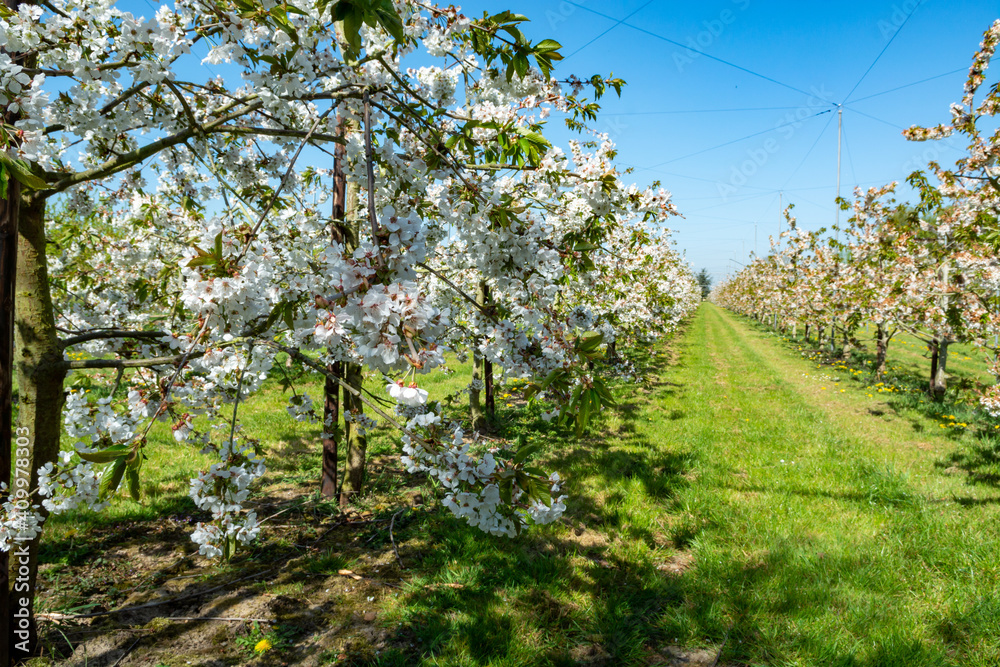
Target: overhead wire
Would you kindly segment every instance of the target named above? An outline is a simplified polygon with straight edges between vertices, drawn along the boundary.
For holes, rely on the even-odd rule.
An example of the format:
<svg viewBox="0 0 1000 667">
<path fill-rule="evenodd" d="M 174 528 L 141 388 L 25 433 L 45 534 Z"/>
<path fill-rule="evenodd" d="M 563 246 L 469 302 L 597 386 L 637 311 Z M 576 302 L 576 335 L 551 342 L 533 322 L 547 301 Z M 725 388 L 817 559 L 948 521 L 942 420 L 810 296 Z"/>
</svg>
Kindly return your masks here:
<svg viewBox="0 0 1000 667">
<path fill-rule="evenodd" d="M 854 100 L 850 103 L 854 104 L 897 91 L 951 75 L 961 72 L 967 71 L 968 67 L 962 67 L 957 69 L 941 74 L 910 83 L 899 86 L 863 97 Z"/>
<path fill-rule="evenodd" d="M 815 96 L 833 106 L 834 103 L 814 93 L 809 92 L 737 64 L 715 56 L 652 31 L 632 24 L 623 19 L 621 24 L 658 39 L 682 48 L 728 66 L 788 89 L 810 96 Z M 570 0 L 563 0 L 568 4 L 613 21 L 618 20 L 613 17 L 581 4 Z"/>
<path fill-rule="evenodd" d="M 761 111 L 782 110 L 797 109 L 802 107 L 800 106 L 749 107 L 743 108 L 707 109 L 662 110 L 658 111 L 622 112 L 601 112 L 601 116 L 621 116 L 644 115 L 666 115 L 677 114 L 700 113 L 742 112 L 749 111 Z"/>
<path fill-rule="evenodd" d="M 648 1 L 622 19 L 618 20 L 611 26 L 589 41 L 569 54 L 563 57 L 562 61 L 564 62 L 573 56 L 582 51 L 619 26 L 622 25 L 630 18 L 652 3 L 655 0 L 648 0 Z"/>
<path fill-rule="evenodd" d="M 780 190 L 785 190 L 787 185 L 798 172 L 804 164 L 832 122 L 834 117 L 832 114 L 830 118 L 806 153 L 802 160 L 793 171 Z"/>
<path fill-rule="evenodd" d="M 902 22 L 868 68 L 847 95 L 841 105 L 846 104 L 850 98 L 888 49 L 910 19 L 924 2 L 924 0 L 920 0 L 914 8 L 906 16 Z"/>
<path fill-rule="evenodd" d="M 649 171 L 663 165 L 668 164 L 708 152 L 764 134 L 768 133 L 786 126 L 796 124 L 809 119 L 823 114 L 830 113 L 833 109 L 826 109 L 810 116 L 785 122 L 740 138 L 725 142 L 724 143 L 671 159 L 645 168 L 640 167 L 638 170 Z"/>
</svg>

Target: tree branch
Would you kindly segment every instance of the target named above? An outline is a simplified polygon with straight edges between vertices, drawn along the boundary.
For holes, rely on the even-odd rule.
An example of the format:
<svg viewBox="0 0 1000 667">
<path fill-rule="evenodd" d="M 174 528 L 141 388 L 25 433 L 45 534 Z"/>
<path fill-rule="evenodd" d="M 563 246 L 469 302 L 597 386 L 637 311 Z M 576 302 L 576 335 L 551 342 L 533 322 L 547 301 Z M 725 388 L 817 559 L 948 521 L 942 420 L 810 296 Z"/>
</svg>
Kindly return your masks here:
<svg viewBox="0 0 1000 667">
<path fill-rule="evenodd" d="M 135 331 L 112 329 L 88 332 L 66 339 L 60 342 L 60 347 L 64 349 L 70 347 L 93 340 L 103 340 L 125 338 L 134 338 L 138 339 L 151 338 L 161 338 L 169 335 L 165 332 L 159 331 Z"/>
</svg>

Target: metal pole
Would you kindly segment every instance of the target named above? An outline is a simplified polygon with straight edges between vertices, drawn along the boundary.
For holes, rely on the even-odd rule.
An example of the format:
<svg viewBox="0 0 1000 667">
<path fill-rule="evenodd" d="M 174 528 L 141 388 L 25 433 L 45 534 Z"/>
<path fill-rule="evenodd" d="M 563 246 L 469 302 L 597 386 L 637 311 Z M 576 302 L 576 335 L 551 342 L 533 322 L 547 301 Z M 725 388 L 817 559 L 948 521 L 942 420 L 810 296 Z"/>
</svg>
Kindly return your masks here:
<svg viewBox="0 0 1000 667">
<path fill-rule="evenodd" d="M 783 214 L 783 192 L 779 191 L 779 227 L 778 231 L 779 239 L 782 231 L 784 215 Z"/>
<path fill-rule="evenodd" d="M 839 106 L 838 111 L 838 135 L 837 158 L 837 198 L 840 198 L 841 192 L 841 157 L 842 135 L 842 106 Z M 838 202 L 836 209 L 836 220 L 837 230 L 836 235 L 838 243 L 839 241 L 839 220 L 840 206 Z"/>
</svg>

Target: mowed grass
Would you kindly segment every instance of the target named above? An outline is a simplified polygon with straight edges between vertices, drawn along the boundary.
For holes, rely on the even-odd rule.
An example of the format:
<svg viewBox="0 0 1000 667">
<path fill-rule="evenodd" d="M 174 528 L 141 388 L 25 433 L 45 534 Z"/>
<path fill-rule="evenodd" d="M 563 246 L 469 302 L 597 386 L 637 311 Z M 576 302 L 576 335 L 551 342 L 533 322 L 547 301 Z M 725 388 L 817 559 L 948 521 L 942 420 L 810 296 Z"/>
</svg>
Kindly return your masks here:
<svg viewBox="0 0 1000 667">
<path fill-rule="evenodd" d="M 711 305 L 704 305 L 686 342 L 682 377 L 689 380 L 690 437 L 699 453 L 698 480 L 682 493 L 681 501 L 705 526 L 690 542 L 697 565 L 686 580 L 685 607 L 668 615 L 677 631 L 691 642 L 729 632 L 724 659 L 767 665 L 992 665 L 1000 662 L 997 548 L 1000 544 L 1000 494 L 994 485 L 945 470 L 938 464 L 955 444 L 943 434 L 914 428 L 906 417 L 886 422 L 871 413 L 866 388 L 846 382 L 836 391 L 829 380 L 816 381 L 814 363 L 790 355 L 780 340 Z"/>
<path fill-rule="evenodd" d="M 1000 456 L 986 429 L 939 428 L 938 418 L 904 390 L 880 392 L 852 370 L 822 363 L 748 321 L 705 303 L 679 338 L 637 354 L 647 380 L 613 384 L 618 401 L 581 440 L 540 418 L 541 408 L 511 401 L 501 404 L 492 438 L 505 447 L 521 435 L 542 447 L 538 463 L 566 477 L 567 522 L 530 530 L 513 539 L 490 537 L 450 516 L 424 487 L 425 506 L 401 512 L 393 534 L 404 566 L 398 568 L 384 524 L 350 541 L 350 560 L 328 545 L 295 559 L 302 576 L 286 571 L 288 589 L 322 610 L 322 596 L 337 585 L 336 611 L 312 619 L 325 630 L 343 625 L 344 642 L 312 659 L 329 665 L 607 665 L 710 664 L 729 665 L 1000 665 L 1000 481 L 953 458 L 975 445 L 985 458 Z M 272 452 L 272 471 L 262 493 L 315 484 L 319 473 L 318 429 L 289 419 L 279 389 L 273 385 L 246 407 L 247 430 Z M 185 481 L 198 466 L 164 433 L 152 449 L 163 448 L 163 473 L 150 469 L 149 484 L 178 484 L 140 506 L 118 499 L 115 518 L 75 517 L 93 524 L 191 511 Z M 375 466 L 373 492 L 363 500 L 379 516 L 393 513 L 404 486 L 382 480 Z M 344 566 L 382 585 L 368 602 L 343 588 L 335 572 Z M 307 632 L 256 662 L 297 664 L 309 636 Z M 469 368 L 456 366 L 455 375 L 431 376 L 440 396 L 468 384 Z M 72 517 L 52 526 L 50 558 L 57 559 L 74 529 Z M 348 609 L 376 610 L 375 630 L 352 630 Z M 275 551 L 267 538 L 233 567 L 243 567 Z M 371 438 L 374 452 L 395 453 L 395 439 L 386 431 Z M 357 554 L 369 548 L 381 558 L 376 569 Z"/>
</svg>

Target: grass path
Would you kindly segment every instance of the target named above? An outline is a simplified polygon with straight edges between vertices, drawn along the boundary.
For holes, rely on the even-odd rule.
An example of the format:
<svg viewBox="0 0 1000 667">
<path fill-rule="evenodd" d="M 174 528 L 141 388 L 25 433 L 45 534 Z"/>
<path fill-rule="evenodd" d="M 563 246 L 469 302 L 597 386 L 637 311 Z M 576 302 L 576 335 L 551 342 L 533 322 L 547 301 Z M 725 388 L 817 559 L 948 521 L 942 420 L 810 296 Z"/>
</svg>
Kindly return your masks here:
<svg viewBox="0 0 1000 667">
<path fill-rule="evenodd" d="M 925 435 L 902 418 L 886 422 L 867 413 L 874 401 L 854 387 L 817 379 L 815 365 L 791 354 L 787 345 L 710 304 L 702 307 L 685 340 L 681 363 L 672 374 L 683 388 L 684 420 L 662 433 L 664 442 L 688 439 L 696 455 L 695 481 L 675 499 L 701 528 L 689 541 L 696 565 L 685 577 L 685 605 L 672 616 L 690 641 L 730 632 L 725 658 L 759 664 L 927 665 L 1000 663 L 1000 636 L 998 495 L 996 487 L 969 484 L 962 476 L 945 474 L 937 463 L 949 442 L 937 434 Z M 658 400 L 663 409 L 673 410 L 674 396 Z"/>
</svg>

